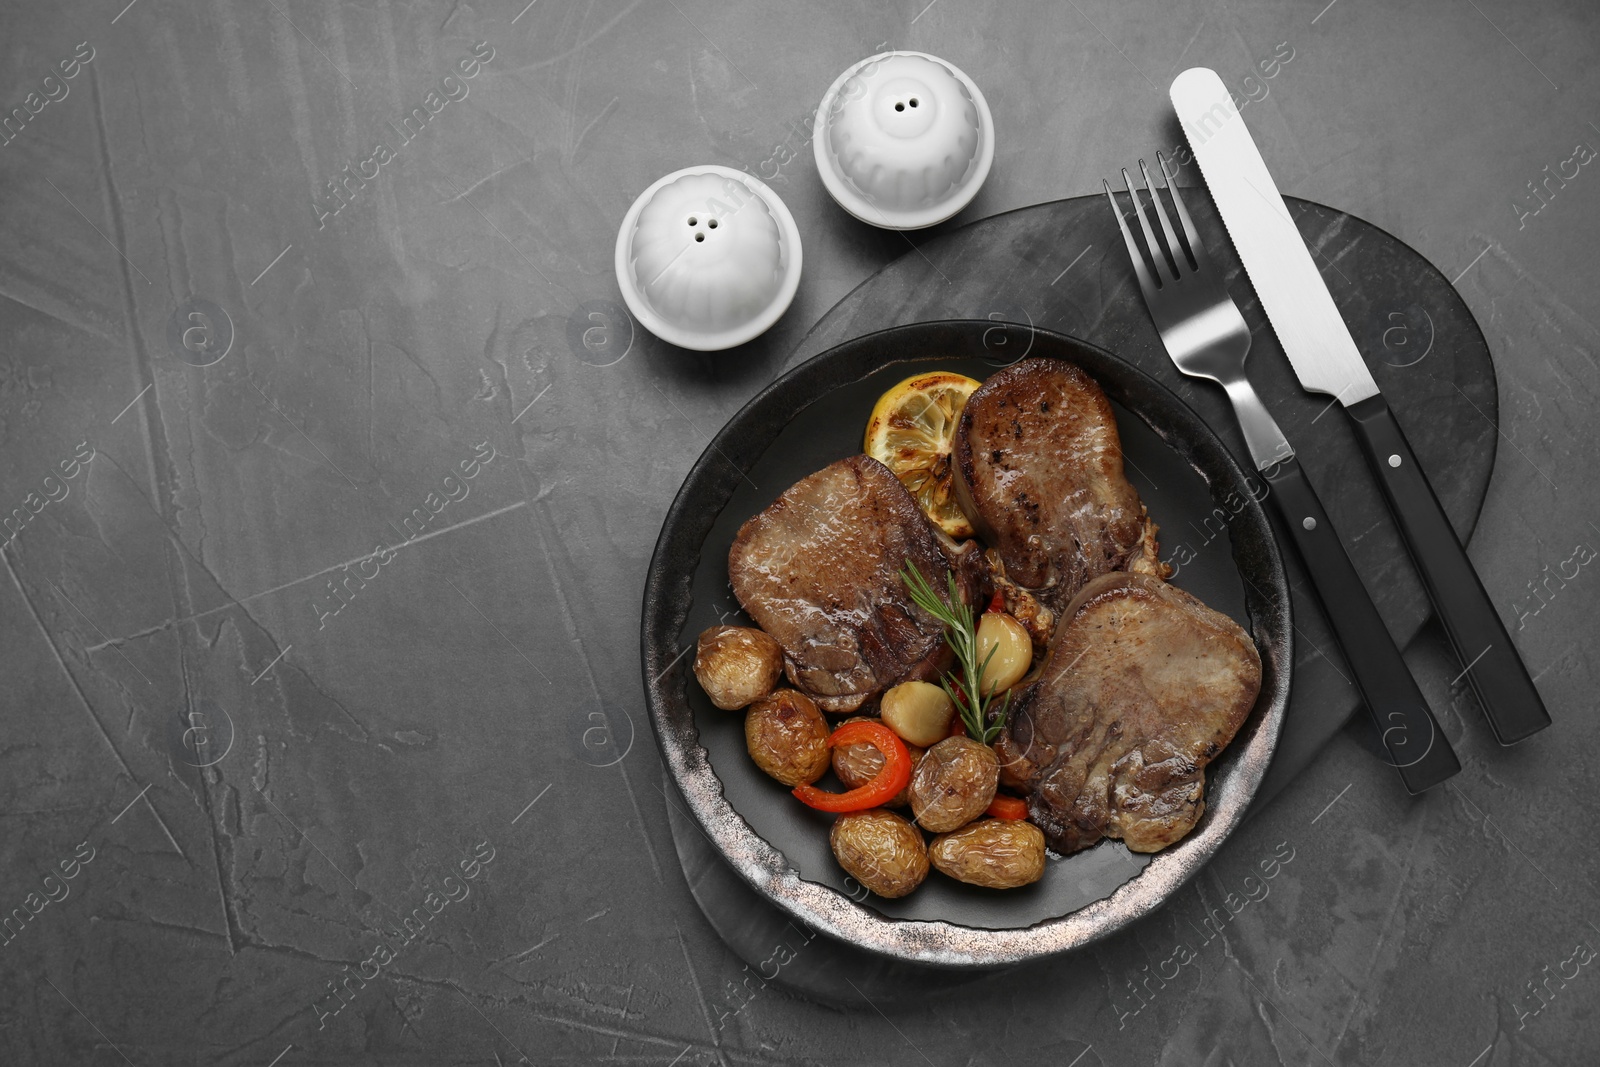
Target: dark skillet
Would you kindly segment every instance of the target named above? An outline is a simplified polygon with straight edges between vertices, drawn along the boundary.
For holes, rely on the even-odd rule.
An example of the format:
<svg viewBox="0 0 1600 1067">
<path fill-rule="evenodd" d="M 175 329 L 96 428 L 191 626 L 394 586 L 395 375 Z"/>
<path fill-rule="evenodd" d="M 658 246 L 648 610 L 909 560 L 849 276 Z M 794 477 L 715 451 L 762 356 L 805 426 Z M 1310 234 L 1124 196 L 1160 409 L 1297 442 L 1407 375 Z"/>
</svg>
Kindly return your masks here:
<svg viewBox="0 0 1600 1067">
<path fill-rule="evenodd" d="M 920 963 L 959 967 L 1012 963 L 1078 948 L 1152 911 L 1199 870 L 1240 822 L 1268 766 L 1286 710 L 1292 655 L 1288 589 L 1281 558 L 1261 506 L 1262 482 L 1241 470 L 1212 431 L 1176 396 L 1134 366 L 1087 342 L 1041 330 L 1030 331 L 1026 354 L 1074 361 L 1098 381 L 1116 410 L 1129 477 L 1161 528 L 1164 560 L 1186 546 L 1174 582 L 1247 626 L 1263 655 L 1263 684 L 1256 706 L 1230 747 L 1207 769 L 1207 812 L 1189 837 L 1155 856 L 1134 855 L 1114 841 L 1050 863 L 1041 882 L 1019 890 L 991 891 L 960 885 L 936 873 L 908 897 L 889 902 L 868 895 L 833 862 L 826 834 L 832 818 L 807 809 L 757 769 L 744 750 L 741 713 L 719 711 L 702 695 L 689 666 L 698 632 L 720 621 L 749 625 L 727 587 L 726 554 L 739 525 L 798 479 L 859 448 L 872 403 L 885 389 L 915 372 L 944 368 L 982 379 L 1000 366 L 984 343 L 997 325 L 980 319 L 900 326 L 845 342 L 779 377 L 724 426 L 692 468 L 667 515 L 646 579 L 641 655 L 650 714 L 666 765 L 686 808 L 737 873 L 759 892 L 807 926 L 869 950 Z"/>
</svg>

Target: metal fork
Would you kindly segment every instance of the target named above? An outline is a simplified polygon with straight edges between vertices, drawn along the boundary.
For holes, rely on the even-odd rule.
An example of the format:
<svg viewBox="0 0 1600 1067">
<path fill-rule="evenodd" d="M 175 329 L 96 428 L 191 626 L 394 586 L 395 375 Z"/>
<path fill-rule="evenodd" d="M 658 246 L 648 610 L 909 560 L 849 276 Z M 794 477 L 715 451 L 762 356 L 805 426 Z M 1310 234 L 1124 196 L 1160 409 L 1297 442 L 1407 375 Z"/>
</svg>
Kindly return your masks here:
<svg viewBox="0 0 1600 1067">
<path fill-rule="evenodd" d="M 1159 153 L 1157 159 L 1164 186 L 1182 226 L 1185 242 L 1180 244 L 1142 158 L 1139 163 L 1146 194 L 1154 208 L 1165 240 L 1159 242 L 1125 168 L 1120 172 L 1144 236 L 1149 260 L 1133 235 L 1107 181 L 1102 183 L 1128 249 L 1145 301 L 1172 362 L 1186 375 L 1219 383 L 1228 394 L 1252 460 L 1270 486 L 1277 509 L 1308 570 L 1383 743 L 1406 788 L 1415 795 L 1460 771 L 1458 760 L 1404 662 L 1286 438 L 1246 377 L 1244 366 L 1251 344 L 1251 334 L 1217 267 L 1212 263 Z"/>
<path fill-rule="evenodd" d="M 1253 460 L 1260 470 L 1295 454 L 1273 418 L 1267 411 L 1245 375 L 1244 366 L 1251 344 L 1251 334 L 1237 306 L 1227 292 L 1221 275 L 1212 264 L 1174 187 L 1166 180 L 1165 161 L 1158 152 L 1158 167 L 1180 220 L 1192 261 L 1186 258 L 1142 159 L 1138 162 L 1146 190 L 1154 204 L 1166 242 L 1159 249 L 1151 225 L 1123 169 L 1121 173 L 1155 263 L 1153 275 L 1142 256 L 1120 210 L 1115 212 L 1147 304 L 1171 359 L 1185 375 L 1214 381 L 1226 389 Z M 1116 207 L 1108 182 L 1102 181 L 1109 201 Z"/>
</svg>

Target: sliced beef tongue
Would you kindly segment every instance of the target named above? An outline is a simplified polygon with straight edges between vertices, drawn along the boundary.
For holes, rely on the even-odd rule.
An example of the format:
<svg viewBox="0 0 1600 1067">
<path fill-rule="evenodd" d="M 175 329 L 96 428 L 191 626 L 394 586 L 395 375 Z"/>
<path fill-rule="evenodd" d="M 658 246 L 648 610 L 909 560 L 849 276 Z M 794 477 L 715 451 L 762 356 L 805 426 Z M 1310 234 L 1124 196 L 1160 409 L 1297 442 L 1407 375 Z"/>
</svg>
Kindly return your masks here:
<svg viewBox="0 0 1600 1067">
<path fill-rule="evenodd" d="M 863 454 L 835 462 L 791 486 L 774 503 L 742 525 L 729 555 L 729 578 L 740 605 L 784 650 L 788 680 L 828 712 L 852 712 L 902 680 L 935 678 L 951 661 L 940 623 L 911 602 L 898 573 L 910 561 L 938 591 L 946 590 L 947 576 L 954 572 L 965 600 L 976 601 L 982 577 L 974 544 L 961 549 L 938 537 L 913 498 L 885 465 Z"/>
<path fill-rule="evenodd" d="M 958 499 L 984 541 L 993 548 L 1005 580 L 1031 592 L 1046 607 L 1059 613 L 1087 581 L 1109 572 L 1133 568 L 1165 577 L 1166 569 L 1155 557 L 1155 540 L 1137 492 L 1125 477 L 1119 435 L 1111 406 L 1096 382 L 1074 364 L 1055 359 L 1031 358 L 993 374 L 968 400 L 957 432 L 954 453 Z"/>
<path fill-rule="evenodd" d="M 1181 590 L 1147 574 L 1115 572 L 1091 580 L 1063 611 L 1039 678 L 1017 696 L 1008 725 L 997 746 L 1004 781 L 1030 792 L 1029 811 L 1053 849 L 1068 854 L 1091 846 L 1103 837 L 1120 838 L 1134 852 L 1153 852 L 1176 842 L 1191 830 L 1203 813 L 1204 768 L 1231 740 L 1254 706 L 1261 682 L 1261 662 L 1255 644 L 1238 624 Z"/>
</svg>

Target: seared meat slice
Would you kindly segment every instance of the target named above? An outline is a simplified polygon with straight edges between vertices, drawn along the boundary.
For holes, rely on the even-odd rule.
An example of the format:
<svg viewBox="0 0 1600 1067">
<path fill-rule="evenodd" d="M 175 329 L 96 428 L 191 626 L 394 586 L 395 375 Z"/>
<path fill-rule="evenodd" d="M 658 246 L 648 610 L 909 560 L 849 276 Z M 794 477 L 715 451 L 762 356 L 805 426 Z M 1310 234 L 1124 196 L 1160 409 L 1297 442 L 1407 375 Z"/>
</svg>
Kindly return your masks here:
<svg viewBox="0 0 1600 1067">
<path fill-rule="evenodd" d="M 1098 383 L 1073 364 L 1054 359 L 1032 357 L 992 375 L 968 400 L 955 439 L 954 457 L 958 498 L 983 540 L 995 549 L 1006 580 L 1032 592 L 1043 605 L 1059 613 L 1088 580 L 1114 570 L 1139 569 L 1164 577 L 1170 572 L 1155 556 L 1154 532 L 1136 491 L 1124 475 L 1121 445 L 1113 413 Z"/>
<path fill-rule="evenodd" d="M 788 679 L 827 712 L 851 712 L 902 680 L 935 678 L 951 660 L 940 623 L 912 603 L 897 572 L 911 561 L 936 590 L 945 591 L 952 563 L 965 600 L 977 599 L 982 572 L 975 547 L 949 555 L 909 492 L 882 463 L 862 454 L 836 462 L 790 487 L 774 503 L 742 525 L 729 555 L 729 579 L 741 607 L 783 648 Z"/>
<path fill-rule="evenodd" d="M 1119 838 L 1134 852 L 1156 852 L 1189 833 L 1203 812 L 1204 767 L 1229 743 L 1254 706 L 1261 682 L 1260 655 L 1246 631 L 1186 592 L 1148 575 L 1120 572 L 1101 576 L 1084 587 L 1063 614 L 1039 679 L 1017 696 L 1008 726 L 997 745 L 1004 781 L 1029 790 L 1029 812 L 1055 850 L 1072 854 L 1106 837 Z"/>
</svg>

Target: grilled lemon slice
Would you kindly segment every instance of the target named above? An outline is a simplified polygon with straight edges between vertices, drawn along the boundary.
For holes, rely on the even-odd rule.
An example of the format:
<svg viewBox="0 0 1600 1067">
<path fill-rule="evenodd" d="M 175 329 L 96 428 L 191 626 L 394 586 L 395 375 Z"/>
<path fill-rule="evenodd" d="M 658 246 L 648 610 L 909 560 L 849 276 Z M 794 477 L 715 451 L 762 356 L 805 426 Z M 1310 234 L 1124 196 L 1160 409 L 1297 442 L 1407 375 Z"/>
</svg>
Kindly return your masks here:
<svg viewBox="0 0 1600 1067">
<path fill-rule="evenodd" d="M 929 372 L 909 377 L 884 393 L 877 402 L 867 424 L 863 447 L 866 454 L 885 464 L 908 489 L 929 519 L 951 538 L 971 538 L 975 531 L 955 500 L 952 454 L 955 433 L 967 398 L 981 385 L 977 380 L 951 372 Z"/>
</svg>

